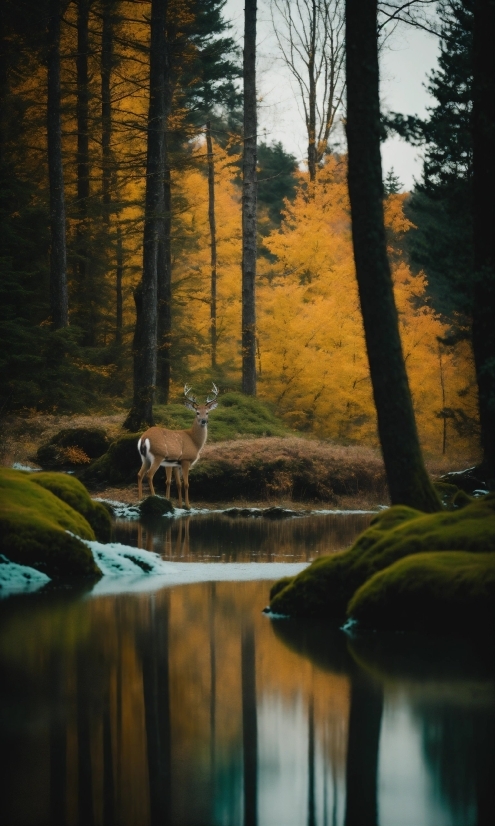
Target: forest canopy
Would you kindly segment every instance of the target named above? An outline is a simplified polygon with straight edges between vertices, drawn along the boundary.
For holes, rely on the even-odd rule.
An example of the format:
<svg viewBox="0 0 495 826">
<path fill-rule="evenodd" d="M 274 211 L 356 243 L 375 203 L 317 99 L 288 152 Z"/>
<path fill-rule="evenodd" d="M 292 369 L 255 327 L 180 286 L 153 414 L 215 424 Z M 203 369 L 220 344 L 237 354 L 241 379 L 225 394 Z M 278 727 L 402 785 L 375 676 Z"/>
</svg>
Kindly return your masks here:
<svg viewBox="0 0 495 826">
<path fill-rule="evenodd" d="M 0 375 L 4 414 L 10 411 L 72 411 L 129 407 L 132 391 L 137 287 L 141 280 L 145 207 L 147 128 L 150 87 L 150 2 L 129 0 L 3 1 L 0 11 L 4 42 L 0 68 L 0 223 Z M 226 390 L 241 388 L 241 125 L 240 58 L 220 0 L 170 0 L 165 4 L 167 53 L 165 194 L 162 209 L 168 247 L 164 258 L 170 274 L 169 331 L 166 341 L 171 397 L 176 398 L 186 381 L 205 388 L 213 381 Z M 337 441 L 377 443 L 376 421 L 354 270 L 345 155 L 323 148 L 313 177 L 278 143 L 258 146 L 257 390 L 294 429 Z M 477 439 L 475 378 L 470 340 L 465 331 L 465 303 L 457 298 L 457 269 L 452 288 L 444 288 L 445 270 L 424 254 L 432 220 L 432 204 L 454 204 L 449 175 L 431 172 L 436 155 L 430 148 L 424 179 L 412 196 L 385 187 L 386 230 L 402 343 L 421 441 L 428 453 L 472 454 Z M 52 15 L 59 18 L 61 172 L 63 176 L 69 325 L 55 328 L 50 295 L 50 265 L 54 255 L 47 123 Z M 211 235 L 209 175 L 213 175 L 216 234 L 216 353 L 212 360 L 211 315 Z M 396 120 L 395 128 L 426 136 L 430 147 L 439 144 L 433 117 L 429 128 Z M 448 25 L 470 27 L 460 12 Z M 458 185 L 465 192 L 469 174 L 461 172 Z M 438 89 L 444 67 L 430 81 Z M 469 264 L 456 257 L 460 275 Z M 165 400 L 158 380 L 157 400 Z"/>
</svg>

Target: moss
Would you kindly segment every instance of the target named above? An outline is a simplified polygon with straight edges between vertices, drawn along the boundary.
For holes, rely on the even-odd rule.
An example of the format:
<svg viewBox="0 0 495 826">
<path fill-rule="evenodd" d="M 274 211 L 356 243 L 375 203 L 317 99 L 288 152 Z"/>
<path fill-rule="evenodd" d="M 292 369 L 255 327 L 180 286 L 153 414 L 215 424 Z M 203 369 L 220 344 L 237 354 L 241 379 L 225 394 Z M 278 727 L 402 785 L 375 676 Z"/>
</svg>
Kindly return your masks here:
<svg viewBox="0 0 495 826">
<path fill-rule="evenodd" d="M 160 496 L 148 496 L 139 504 L 139 509 L 141 516 L 150 518 L 155 517 L 160 517 L 166 514 L 175 512 L 173 506 L 169 500 Z"/>
<path fill-rule="evenodd" d="M 33 483 L 34 475 L 3 468 L 0 472 L 1 503 L 0 508 L 0 552 L 8 559 L 19 564 L 29 565 L 53 578 L 82 577 L 98 578 L 101 574 L 90 550 L 79 538 L 92 540 L 96 539 L 93 530 L 84 516 L 43 486 Z"/>
<path fill-rule="evenodd" d="M 451 631 L 495 629 L 495 553 L 470 553 L 459 551 L 443 551 L 422 553 L 402 559 L 374 575 L 357 590 L 348 605 L 348 614 L 359 621 L 362 628 L 425 631 L 432 628 Z"/>
<path fill-rule="evenodd" d="M 79 478 L 84 484 L 91 488 L 95 488 L 109 484 L 125 484 L 137 481 L 137 474 L 141 465 L 137 447 L 137 443 L 142 433 L 137 433 L 123 436 L 112 443 L 107 452 L 80 473 Z"/>
<path fill-rule="evenodd" d="M 369 529 L 363 533 L 349 550 L 317 560 L 277 593 L 270 605 L 273 612 L 296 616 L 322 616 L 329 617 L 344 616 L 349 601 L 357 589 L 376 573 L 405 557 L 427 551 L 446 550 L 462 550 L 472 552 L 491 552 L 495 546 L 495 496 L 488 496 L 459 510 L 426 515 L 403 506 L 396 506 L 379 514 L 373 519 Z"/>
<path fill-rule="evenodd" d="M 111 536 L 112 521 L 107 509 L 101 503 L 93 502 L 83 484 L 77 479 L 66 474 L 53 472 L 44 472 L 33 475 L 31 481 L 36 484 L 40 485 L 51 492 L 79 513 L 83 515 L 93 529 L 96 537 L 99 541 L 108 542 Z"/>
<path fill-rule="evenodd" d="M 65 467 L 73 467 L 88 461 L 98 458 L 106 452 L 109 446 L 109 441 L 104 430 L 100 428 L 71 428 L 61 430 L 46 443 L 39 448 L 35 457 L 38 464 L 47 469 L 59 469 Z"/>
<path fill-rule="evenodd" d="M 474 501 L 469 495 L 455 485 L 440 481 L 436 481 L 434 486 L 441 500 L 444 507 L 449 510 L 453 510 L 464 507 Z"/>
</svg>

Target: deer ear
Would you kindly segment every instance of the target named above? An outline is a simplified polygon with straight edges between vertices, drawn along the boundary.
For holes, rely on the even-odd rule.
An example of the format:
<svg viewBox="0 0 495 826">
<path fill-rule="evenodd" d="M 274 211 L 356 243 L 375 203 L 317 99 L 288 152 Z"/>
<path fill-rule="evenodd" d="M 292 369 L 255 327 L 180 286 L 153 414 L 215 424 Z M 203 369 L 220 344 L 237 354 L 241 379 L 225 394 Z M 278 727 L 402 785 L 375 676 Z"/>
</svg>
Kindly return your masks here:
<svg viewBox="0 0 495 826">
<path fill-rule="evenodd" d="M 213 409 L 217 408 L 218 404 L 218 402 L 216 401 L 212 401 L 206 405 L 209 413 Z"/>
<path fill-rule="evenodd" d="M 187 400 L 184 403 L 185 407 L 195 412 L 196 412 L 196 408 L 197 409 L 195 404 Z"/>
</svg>

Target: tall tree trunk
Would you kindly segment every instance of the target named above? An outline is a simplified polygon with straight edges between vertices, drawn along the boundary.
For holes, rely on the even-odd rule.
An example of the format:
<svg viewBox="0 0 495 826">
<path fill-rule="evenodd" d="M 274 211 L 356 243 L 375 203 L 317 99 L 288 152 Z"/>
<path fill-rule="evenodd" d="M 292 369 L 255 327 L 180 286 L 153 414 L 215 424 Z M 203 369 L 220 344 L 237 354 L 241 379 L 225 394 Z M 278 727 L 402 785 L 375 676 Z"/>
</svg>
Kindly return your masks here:
<svg viewBox="0 0 495 826">
<path fill-rule="evenodd" d="M 48 45 L 47 141 L 48 149 L 48 167 L 50 198 L 50 227 L 51 239 L 50 262 L 50 306 L 52 325 L 56 329 L 68 326 L 68 305 L 65 202 L 62 157 L 61 123 L 60 60 L 60 0 L 50 0 L 47 37 Z"/>
<path fill-rule="evenodd" d="M 255 297 L 257 243 L 257 187 L 256 172 L 257 150 L 256 76 L 256 30 L 257 0 L 245 0 L 245 25 L 243 70 L 244 88 L 244 135 L 243 168 L 242 221 L 242 391 L 249 395 L 256 395 L 256 320 Z"/>
<path fill-rule="evenodd" d="M 123 427 L 135 432 L 145 425 L 154 425 L 153 410 L 157 373 L 158 293 L 158 281 L 157 274 L 160 227 L 164 212 L 163 181 L 166 119 L 165 94 L 167 63 L 165 30 L 167 9 L 167 0 L 151 0 L 150 86 L 146 176 L 145 214 L 143 243 L 143 269 L 141 285 L 142 318 L 136 317 L 136 331 L 133 344 L 134 356 L 134 388 L 133 403 Z"/>
<path fill-rule="evenodd" d="M 102 32 L 101 55 L 101 92 L 102 148 L 102 187 L 103 219 L 108 227 L 110 220 L 110 213 L 112 181 L 112 163 L 111 146 L 112 124 L 111 95 L 111 73 L 113 61 L 114 15 L 115 0 L 102 0 Z"/>
<path fill-rule="evenodd" d="M 122 344 L 123 312 L 123 292 L 122 288 L 123 274 L 123 255 L 122 232 L 120 224 L 117 224 L 116 254 L 116 319 L 115 342 L 118 346 Z"/>
<path fill-rule="evenodd" d="M 172 97 L 173 93 L 168 56 L 170 52 L 169 33 L 169 27 L 170 21 L 166 18 L 164 37 L 165 37 L 164 54 L 165 65 L 162 91 L 163 97 L 164 126 L 163 137 L 163 163 L 161 177 L 161 212 L 159 224 L 158 257 L 157 265 L 158 293 L 158 304 L 157 335 L 158 339 L 157 368 L 158 388 L 161 401 L 166 405 L 169 401 L 171 374 L 172 316 L 172 264 L 171 241 L 171 216 L 172 204 L 171 173 L 169 151 L 168 119 L 172 108 Z"/>
<path fill-rule="evenodd" d="M 311 183 L 316 180 L 317 155 L 316 136 L 316 85 L 315 70 L 316 48 L 316 33 L 317 17 L 316 0 L 311 0 L 311 19 L 310 23 L 311 31 L 311 43 L 308 64 L 309 97 L 308 100 L 308 169 Z"/>
<path fill-rule="evenodd" d="M 377 0 L 363 4 L 357 0 L 346 0 L 347 97 L 348 178 L 351 207 L 353 245 L 357 279 L 380 439 L 392 504 L 405 504 L 426 512 L 440 510 L 440 502 L 425 470 L 418 438 L 410 391 L 403 357 L 390 268 L 387 256 L 383 211 L 383 190 L 380 147 L 379 79 L 377 41 Z"/>
<path fill-rule="evenodd" d="M 216 294 L 217 290 L 217 259 L 216 236 L 215 197 L 214 168 L 214 161 L 211 131 L 211 123 L 208 119 L 206 126 L 206 134 L 208 165 L 208 190 L 209 194 L 208 209 L 208 213 L 210 233 L 210 238 L 211 258 L 210 256 L 211 270 L 210 305 L 210 332 L 211 354 L 211 363 L 212 369 L 216 369 L 217 327 Z"/>
<path fill-rule="evenodd" d="M 77 210 L 78 219 L 76 247 L 77 259 L 76 269 L 77 273 L 79 309 L 78 313 L 84 332 L 84 343 L 89 346 L 94 346 L 96 341 L 96 296 L 90 280 L 89 263 L 89 228 L 88 211 L 90 191 L 89 126 L 89 76 L 88 67 L 89 45 L 89 13 L 91 0 L 78 0 L 77 9 L 77 40 L 76 73 L 77 96 L 76 107 L 77 129 Z"/>
<path fill-rule="evenodd" d="M 488 479 L 495 482 L 495 248 L 495 47 L 495 0 L 476 0 L 474 17 L 473 138 L 474 239 L 475 279 L 473 302 L 473 347 L 479 394 L 479 409 L 483 455 L 483 468 Z"/>
<path fill-rule="evenodd" d="M 162 192 L 162 213 L 160 221 L 158 253 L 158 371 L 159 390 L 161 399 L 166 405 L 169 400 L 171 376 L 172 298 L 172 266 L 171 243 L 171 178 L 167 136 L 165 132 L 164 141 L 164 158 Z M 165 105 L 167 116 L 170 110 L 167 96 Z"/>
</svg>

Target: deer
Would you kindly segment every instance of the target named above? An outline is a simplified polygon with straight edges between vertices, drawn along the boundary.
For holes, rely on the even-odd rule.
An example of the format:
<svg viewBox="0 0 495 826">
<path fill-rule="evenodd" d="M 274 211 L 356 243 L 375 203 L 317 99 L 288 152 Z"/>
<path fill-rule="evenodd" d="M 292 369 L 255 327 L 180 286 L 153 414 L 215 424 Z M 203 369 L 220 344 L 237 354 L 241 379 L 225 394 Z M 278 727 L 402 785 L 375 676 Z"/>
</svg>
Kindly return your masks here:
<svg viewBox="0 0 495 826">
<path fill-rule="evenodd" d="M 151 427 L 142 434 L 137 445 L 142 464 L 138 474 L 138 496 L 142 500 L 142 481 L 146 474 L 151 493 L 155 495 L 153 477 L 160 466 L 164 466 L 166 474 L 166 498 L 170 499 L 171 478 L 173 470 L 178 492 L 179 507 L 182 507 L 182 493 L 181 472 L 184 484 L 185 507 L 190 510 L 189 493 L 189 470 L 197 463 L 207 438 L 208 413 L 217 407 L 218 389 L 214 383 L 212 391 L 207 397 L 205 403 L 201 405 L 191 393 L 191 388 L 187 383 L 184 387 L 185 407 L 195 412 L 195 418 L 191 428 L 184 430 L 171 430 L 156 426 Z"/>
</svg>

